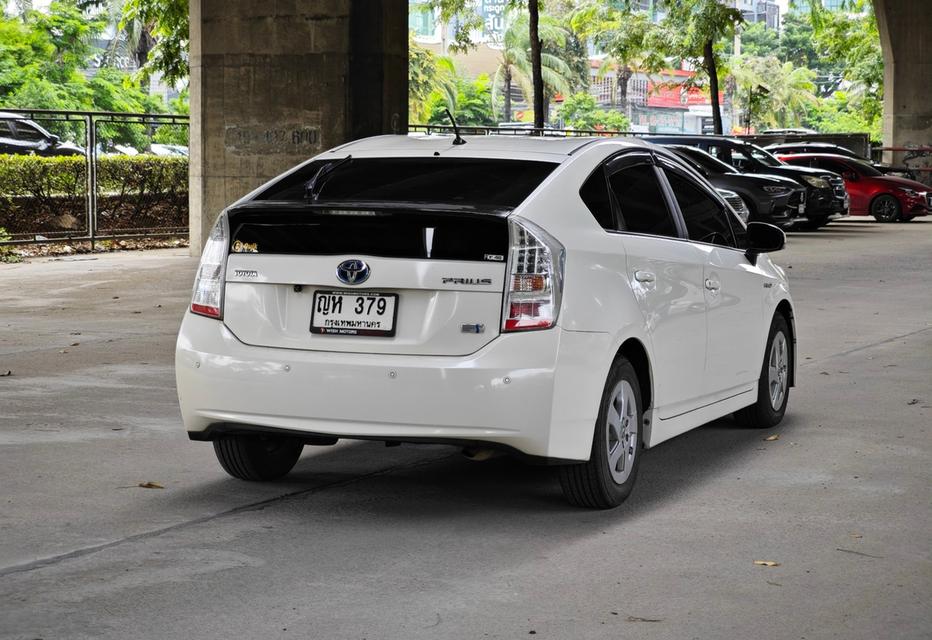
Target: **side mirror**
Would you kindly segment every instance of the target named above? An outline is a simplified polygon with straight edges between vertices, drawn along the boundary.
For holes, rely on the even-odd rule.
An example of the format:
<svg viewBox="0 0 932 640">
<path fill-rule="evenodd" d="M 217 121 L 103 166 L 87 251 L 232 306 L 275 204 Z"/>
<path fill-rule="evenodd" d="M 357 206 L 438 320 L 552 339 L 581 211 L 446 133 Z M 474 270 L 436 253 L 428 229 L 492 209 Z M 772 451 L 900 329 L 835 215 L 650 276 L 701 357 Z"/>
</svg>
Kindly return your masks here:
<svg viewBox="0 0 932 640">
<path fill-rule="evenodd" d="M 768 223 L 756 222 L 749 222 L 747 225 L 747 249 L 745 254 L 751 264 L 756 264 L 757 258 L 760 254 L 773 252 L 781 250 L 785 245 L 786 238 L 785 234 L 780 228 Z"/>
<path fill-rule="evenodd" d="M 860 179 L 857 173 L 853 171 L 845 171 L 841 173 L 843 179 L 847 181 L 856 181 Z"/>
</svg>

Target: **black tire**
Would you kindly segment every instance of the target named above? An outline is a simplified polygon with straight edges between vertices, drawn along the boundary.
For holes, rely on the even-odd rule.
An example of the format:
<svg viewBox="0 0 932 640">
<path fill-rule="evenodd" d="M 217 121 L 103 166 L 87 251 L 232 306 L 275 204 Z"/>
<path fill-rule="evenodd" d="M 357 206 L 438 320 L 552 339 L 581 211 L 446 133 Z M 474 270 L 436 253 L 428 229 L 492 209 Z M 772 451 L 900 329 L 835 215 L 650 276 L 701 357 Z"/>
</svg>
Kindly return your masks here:
<svg viewBox="0 0 932 640">
<path fill-rule="evenodd" d="M 789 375 L 794 366 L 791 334 L 786 320 L 782 314 L 776 313 L 770 328 L 759 380 L 757 402 L 733 414 L 738 423 L 750 428 L 771 428 L 780 423 L 785 413 L 789 395 Z M 772 393 L 770 366 L 774 355 L 774 345 L 782 334 L 785 357 L 784 365 L 777 365 L 778 371 L 782 369 L 778 383 L 783 385 L 782 397 L 775 408 Z"/>
<path fill-rule="evenodd" d="M 635 483 L 641 455 L 642 442 L 643 410 L 638 378 L 632 365 L 621 356 L 612 364 L 602 396 L 589 460 L 585 463 L 562 466 L 559 471 L 560 481 L 565 498 L 573 505 L 587 508 L 606 509 L 618 506 L 629 496 Z M 614 475 L 610 465 L 610 454 L 620 450 L 616 447 L 622 447 L 618 461 L 624 467 L 620 473 L 616 465 Z M 629 401 L 633 399 L 633 411 L 628 403 L 619 412 L 616 393 L 620 389 Z M 619 431 L 609 429 L 609 412 L 613 409 L 620 419 Z M 615 479 L 618 473 L 626 477 L 621 483 Z M 615 438 L 615 446 L 610 448 L 610 441 Z M 636 428 L 635 434 L 631 434 L 632 425 Z"/>
<path fill-rule="evenodd" d="M 878 222 L 885 223 L 895 222 L 900 220 L 902 216 L 902 210 L 899 201 L 893 196 L 886 194 L 879 195 L 871 202 L 870 209 L 870 213 Z"/>
<path fill-rule="evenodd" d="M 235 435 L 221 437 L 213 441 L 214 450 L 218 460 L 225 471 L 230 475 L 241 480 L 256 481 L 274 480 L 282 477 L 289 473 L 299 458 L 303 448 L 303 442 L 294 438 L 270 435 L 245 436 Z"/>
</svg>

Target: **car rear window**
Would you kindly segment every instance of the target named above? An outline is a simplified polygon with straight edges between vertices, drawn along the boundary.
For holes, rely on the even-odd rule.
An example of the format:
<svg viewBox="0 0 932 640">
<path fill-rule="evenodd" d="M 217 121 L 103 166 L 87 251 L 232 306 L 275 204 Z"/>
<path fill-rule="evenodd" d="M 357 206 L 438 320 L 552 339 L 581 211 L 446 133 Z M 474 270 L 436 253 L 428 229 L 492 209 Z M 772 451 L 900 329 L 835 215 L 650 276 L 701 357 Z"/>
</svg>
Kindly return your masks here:
<svg viewBox="0 0 932 640">
<path fill-rule="evenodd" d="M 323 179 L 318 178 L 318 202 L 407 202 L 455 205 L 482 208 L 515 208 L 556 168 L 557 163 L 534 161 L 427 157 L 423 158 L 354 158 L 337 167 Z M 325 164 L 343 161 L 347 156 L 313 162 L 278 181 L 257 196 L 257 200 L 282 201 L 303 201 L 306 196 L 306 185 Z"/>
</svg>

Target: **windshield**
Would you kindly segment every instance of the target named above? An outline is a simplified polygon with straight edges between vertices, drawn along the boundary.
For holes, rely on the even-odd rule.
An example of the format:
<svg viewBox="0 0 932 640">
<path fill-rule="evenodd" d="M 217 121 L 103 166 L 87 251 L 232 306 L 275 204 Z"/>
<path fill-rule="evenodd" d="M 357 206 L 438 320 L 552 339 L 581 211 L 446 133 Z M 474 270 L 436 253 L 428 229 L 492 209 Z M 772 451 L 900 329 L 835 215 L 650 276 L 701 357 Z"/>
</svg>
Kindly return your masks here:
<svg viewBox="0 0 932 640">
<path fill-rule="evenodd" d="M 746 145 L 751 156 L 756 160 L 764 165 L 774 167 L 781 166 L 784 164 L 774 156 L 760 147 L 750 144 Z"/>
<path fill-rule="evenodd" d="M 421 203 L 454 206 L 458 208 L 492 209 L 515 208 L 559 165 L 551 162 L 470 158 L 411 157 L 405 158 L 355 158 L 330 170 L 325 181 L 318 182 L 315 191 L 318 202 L 335 202 Z M 329 160 L 320 160 L 308 164 L 276 182 L 257 196 L 256 200 L 303 201 L 306 197 L 306 185 Z"/>
<path fill-rule="evenodd" d="M 676 146 L 675 150 L 711 173 L 716 174 L 738 174 L 740 172 L 730 165 L 714 157 L 700 149 L 694 147 Z"/>
<path fill-rule="evenodd" d="M 854 166 L 858 174 L 867 177 L 876 177 L 884 175 L 878 170 L 867 162 L 857 159 L 846 159 L 849 164 Z"/>
</svg>

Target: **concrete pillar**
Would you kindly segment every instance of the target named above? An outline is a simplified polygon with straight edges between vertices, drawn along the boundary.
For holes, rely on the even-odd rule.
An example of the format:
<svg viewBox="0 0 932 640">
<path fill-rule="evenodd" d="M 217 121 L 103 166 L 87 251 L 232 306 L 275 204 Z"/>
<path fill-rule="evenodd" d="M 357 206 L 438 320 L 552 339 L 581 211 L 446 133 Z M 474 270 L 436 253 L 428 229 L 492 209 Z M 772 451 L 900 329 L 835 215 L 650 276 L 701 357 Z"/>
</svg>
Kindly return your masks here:
<svg viewBox="0 0 932 640">
<path fill-rule="evenodd" d="M 407 121 L 407 0 L 190 0 L 190 230 L 192 255 L 198 255 L 217 214 L 230 203 L 290 167 L 330 147 L 358 138 L 383 133 L 406 133 Z"/>
<path fill-rule="evenodd" d="M 932 84 L 932 6 L 929 0 L 873 0 L 880 35 L 884 61 L 884 96 L 883 141 L 885 147 L 903 147 L 909 145 L 932 146 L 932 100 L 929 95 Z M 902 165 L 903 152 L 884 152 L 884 161 Z M 930 176 L 926 171 L 922 180 L 928 183 Z M 923 164 L 932 166 L 932 157 Z M 914 161 L 910 166 L 922 166 Z"/>
</svg>

